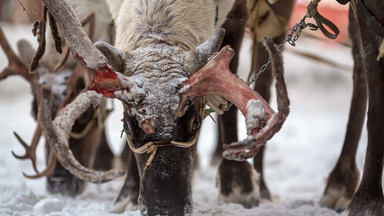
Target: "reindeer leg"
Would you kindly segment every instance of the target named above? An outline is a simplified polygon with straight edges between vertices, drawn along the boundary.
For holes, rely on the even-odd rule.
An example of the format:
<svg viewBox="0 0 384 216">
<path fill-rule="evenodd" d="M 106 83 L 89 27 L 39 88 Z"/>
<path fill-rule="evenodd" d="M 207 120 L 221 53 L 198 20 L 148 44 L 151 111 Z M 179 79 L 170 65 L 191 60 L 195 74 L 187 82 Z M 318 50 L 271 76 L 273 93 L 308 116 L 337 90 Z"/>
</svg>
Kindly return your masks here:
<svg viewBox="0 0 384 216">
<path fill-rule="evenodd" d="M 362 180 L 355 194 L 347 208 L 347 216 L 370 215 L 384 215 L 384 198 L 382 188 L 382 180 L 384 160 L 384 124 L 381 124 L 384 120 L 383 110 L 384 104 L 384 59 L 377 61 L 378 49 L 384 38 L 376 35 L 372 30 L 367 28 L 365 24 L 360 23 L 360 16 L 356 13 L 359 27 L 359 31 L 355 31 L 360 37 L 361 49 L 367 82 L 368 90 L 368 118 L 367 122 L 368 136 L 368 143 L 363 172 Z M 363 1 L 367 8 L 375 15 L 376 19 L 383 21 L 384 17 L 381 13 L 384 3 L 380 1 Z M 350 21 L 355 18 L 351 17 Z"/>
<path fill-rule="evenodd" d="M 226 20 L 222 27 L 226 32 L 222 43 L 222 47 L 229 45 L 235 50 L 235 55 L 234 55 L 230 64 L 230 69 L 233 74 L 237 74 L 237 72 L 239 61 L 239 56 L 242 40 L 244 34 L 245 22 L 247 21 L 248 17 L 246 10 L 246 4 L 243 0 L 239 0 L 234 4 L 232 9 L 228 15 Z M 214 164 L 219 164 L 222 158 L 223 147 L 222 149 L 223 143 L 230 143 L 238 140 L 237 133 L 237 113 L 238 109 L 232 106 L 231 109 L 218 116 L 218 139 L 216 147 L 211 163 Z"/>
<path fill-rule="evenodd" d="M 384 106 L 384 82 L 377 82 L 377 80 L 384 80 L 384 65 L 382 60 L 380 65 L 368 66 L 370 67 L 367 71 L 367 78 L 369 94 L 368 120 L 367 124 L 368 128 L 368 145 L 365 159 L 364 170 L 361 182 L 356 193 L 349 204 L 347 210 L 349 216 L 362 215 L 384 215 L 384 199 L 382 189 L 382 178 L 384 159 L 384 137 L 383 133 L 384 129 L 382 122 L 384 121 L 384 117 L 382 114 L 382 109 Z"/>
<path fill-rule="evenodd" d="M 258 205 L 259 201 L 259 196 L 258 175 L 247 161 L 234 161 L 226 159 L 223 159 L 219 165 L 218 188 L 219 186 L 220 199 L 226 202 L 232 202 L 239 203 L 248 208 Z M 246 21 L 248 17 L 246 5 L 246 1 L 242 0 L 236 2 L 228 16 L 228 20 L 224 23 L 223 27 L 227 30 L 224 38 L 223 45 L 230 45 L 235 51 L 235 55 L 230 64 L 230 71 L 235 74 L 237 73 L 239 53 Z M 238 141 L 237 130 L 237 114 L 238 110 L 236 107 L 232 106 L 230 110 L 225 112 L 220 116 L 218 121 L 219 129 L 218 149 L 216 152 L 222 153 L 222 145 L 225 143 L 230 143 Z M 242 192 L 237 193 L 237 189 Z"/>
<path fill-rule="evenodd" d="M 271 200 L 271 196 L 268 188 L 266 183 L 264 179 L 263 165 L 264 153 L 266 147 L 262 146 L 257 154 L 254 158 L 254 167 L 259 174 L 260 172 L 260 195 L 262 199 L 267 200 Z M 272 83 L 272 74 L 271 67 L 268 67 L 259 77 L 256 81 L 254 89 L 268 102 L 270 101 L 270 90 Z M 275 14 L 283 17 L 289 21 L 293 8 L 294 2 L 293 0 L 285 1 L 280 1 L 270 6 L 275 13 Z M 255 66 L 256 65 L 255 69 L 257 69 L 267 62 L 269 56 L 267 51 L 263 45 L 259 42 L 257 50 L 258 50 Z M 275 44 L 281 44 L 285 39 L 285 33 L 273 39 Z M 258 71 L 253 71 L 254 73 Z"/>
<path fill-rule="evenodd" d="M 110 212 L 117 213 L 121 213 L 128 209 L 132 210 L 138 208 L 138 202 L 140 182 L 140 178 L 137 163 L 132 150 L 129 147 L 127 143 L 125 143 L 125 147 L 121 156 L 123 162 L 123 166 L 125 166 L 125 170 L 127 170 L 127 174 L 126 179 L 114 204 Z"/>
<path fill-rule="evenodd" d="M 273 79 L 272 78 L 272 74 L 271 67 L 268 67 L 264 73 L 260 75 L 256 81 L 254 89 L 269 103 L 270 97 L 270 88 L 272 84 Z M 260 195 L 262 199 L 270 200 L 271 196 L 268 188 L 265 182 L 264 177 L 263 166 L 263 162 L 265 146 L 262 146 L 257 154 L 254 158 L 254 167 L 259 174 L 260 172 Z M 263 45 L 259 42 L 256 64 L 256 68 L 261 68 L 259 67 L 267 62 L 269 56 L 267 51 Z"/>
<path fill-rule="evenodd" d="M 360 176 L 357 167 L 355 157 L 365 117 L 367 101 L 367 92 L 365 72 L 362 64 L 363 60 L 360 52 L 361 46 L 355 41 L 359 41 L 358 36 L 352 32 L 359 30 L 354 25 L 354 17 L 349 17 L 352 18 L 349 28 L 350 28 L 350 35 L 353 41 L 352 51 L 355 64 L 353 72 L 353 93 L 349 117 L 349 121 L 347 127 L 346 135 L 343 146 L 342 151 L 336 164 L 329 176 L 327 184 L 320 202 L 321 205 L 339 211 L 344 211 L 352 198 L 358 185 Z M 352 12 L 350 10 L 350 16 L 353 16 Z"/>
<path fill-rule="evenodd" d="M 225 158 L 233 160 L 245 160 L 255 156 L 257 153 L 260 147 L 276 133 L 280 130 L 289 113 L 289 108 L 290 102 L 288 97 L 284 79 L 284 75 L 283 60 L 281 55 L 270 38 L 266 38 L 264 42 L 271 57 L 271 66 L 273 70 L 273 74 L 276 81 L 275 85 L 276 91 L 278 114 L 273 111 L 269 112 L 267 119 L 263 120 L 258 119 L 259 114 L 262 107 L 261 101 L 256 101 L 249 107 L 254 107 L 248 112 L 242 112 L 247 113 L 246 116 L 247 127 L 249 136 L 244 140 L 234 143 L 224 145 L 224 149 L 226 149 L 223 153 Z M 264 106 L 264 108 L 272 109 L 270 107 Z M 260 108 L 253 109 L 257 107 Z"/>
<path fill-rule="evenodd" d="M 109 146 L 108 141 L 106 137 L 106 133 L 104 128 L 101 135 L 101 140 L 96 151 L 95 159 L 93 163 L 93 168 L 96 170 L 103 170 L 103 171 L 111 169 L 114 167 L 114 159 L 115 157 L 110 147 Z"/>
</svg>

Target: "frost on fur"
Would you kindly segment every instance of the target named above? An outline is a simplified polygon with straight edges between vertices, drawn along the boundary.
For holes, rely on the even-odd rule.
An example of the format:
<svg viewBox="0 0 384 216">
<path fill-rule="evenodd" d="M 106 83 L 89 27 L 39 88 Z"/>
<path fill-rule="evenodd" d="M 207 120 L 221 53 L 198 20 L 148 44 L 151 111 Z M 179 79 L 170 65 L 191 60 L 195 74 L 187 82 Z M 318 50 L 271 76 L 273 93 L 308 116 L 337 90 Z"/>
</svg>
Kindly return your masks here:
<svg viewBox="0 0 384 216">
<path fill-rule="evenodd" d="M 67 140 L 69 139 L 69 135 L 71 131 L 73 125 L 76 119 L 80 117 L 81 114 L 85 112 L 85 111 L 90 105 L 97 106 L 99 105 L 104 95 L 98 93 L 94 91 L 87 91 L 80 94 L 68 105 L 63 108 L 57 116 L 53 122 L 53 124 L 57 133 L 58 137 Z"/>
<path fill-rule="evenodd" d="M 258 100 L 250 99 L 252 100 L 249 100 L 246 107 L 247 113 L 245 117 L 246 124 L 246 128 L 249 135 L 250 134 L 252 129 L 257 128 L 261 128 L 264 121 L 264 124 L 267 118 L 267 113 L 264 107 L 264 105 L 262 101 Z"/>
</svg>

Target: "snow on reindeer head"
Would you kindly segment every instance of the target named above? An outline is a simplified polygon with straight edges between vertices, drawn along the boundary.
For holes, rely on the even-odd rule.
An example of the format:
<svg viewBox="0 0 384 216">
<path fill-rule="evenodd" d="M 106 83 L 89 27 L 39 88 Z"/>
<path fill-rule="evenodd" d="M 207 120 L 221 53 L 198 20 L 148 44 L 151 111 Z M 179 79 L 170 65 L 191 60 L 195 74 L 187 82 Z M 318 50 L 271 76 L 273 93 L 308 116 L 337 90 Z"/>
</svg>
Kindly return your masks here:
<svg viewBox="0 0 384 216">
<path fill-rule="evenodd" d="M 248 123 L 250 136 L 247 141 L 253 144 L 261 143 L 279 130 L 286 114 L 275 113 L 262 98 L 229 70 L 229 64 L 234 53 L 230 47 L 224 47 L 216 56 L 225 32 L 220 28 L 207 40 L 199 45 L 203 38 L 208 36 L 197 33 L 202 26 L 212 24 L 199 21 L 188 22 L 188 16 L 196 17 L 196 13 L 204 17 L 204 8 L 211 8 L 213 14 L 216 7 L 205 7 L 207 1 L 124 1 L 121 8 L 129 10 L 116 17 L 116 47 L 103 43 L 92 44 L 86 36 L 72 10 L 64 2 L 57 0 L 43 0 L 49 11 L 55 18 L 64 38 L 68 41 L 74 57 L 85 67 L 94 74 L 93 80 L 73 101 L 61 111 L 52 123 L 47 116 L 42 116 L 43 129 L 63 166 L 78 177 L 91 182 L 100 183 L 111 180 L 125 173 L 117 171 L 98 172 L 84 167 L 75 160 L 68 147 L 68 134 L 74 121 L 91 105 L 97 106 L 103 96 L 120 99 L 125 107 L 124 118 L 129 145 L 135 154 L 141 177 L 139 203 L 143 214 L 170 214 L 174 215 L 191 213 L 191 180 L 200 121 L 203 115 L 203 97 L 209 95 L 217 95 L 231 101 L 246 116 L 250 116 L 256 123 Z M 235 147 L 230 152 L 236 155 L 247 155 L 242 147 L 237 152 Z M 286 98 L 285 84 L 277 93 Z M 42 105 L 49 105 L 49 99 L 44 97 Z M 257 112 L 253 112 L 253 104 L 257 106 Z M 47 95 L 49 90 L 45 89 L 42 95 Z"/>
</svg>

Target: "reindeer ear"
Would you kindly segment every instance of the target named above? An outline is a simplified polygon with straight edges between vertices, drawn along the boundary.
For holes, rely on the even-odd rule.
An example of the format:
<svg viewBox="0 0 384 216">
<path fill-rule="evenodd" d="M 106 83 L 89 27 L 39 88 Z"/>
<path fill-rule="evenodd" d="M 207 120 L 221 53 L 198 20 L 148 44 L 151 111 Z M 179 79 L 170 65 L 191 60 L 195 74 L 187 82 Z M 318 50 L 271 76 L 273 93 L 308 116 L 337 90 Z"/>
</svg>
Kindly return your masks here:
<svg viewBox="0 0 384 216">
<path fill-rule="evenodd" d="M 27 66 L 29 65 L 36 51 L 29 42 L 23 39 L 17 42 L 17 47 L 19 54 L 19 56 L 22 62 Z"/>
<path fill-rule="evenodd" d="M 101 41 L 99 41 L 94 44 L 98 50 L 100 50 L 105 57 L 107 57 L 108 61 L 108 63 L 112 68 L 115 71 L 120 72 L 124 72 L 125 68 L 126 61 L 126 57 L 125 53 L 111 45 L 105 42 Z"/>
<path fill-rule="evenodd" d="M 196 68 L 199 69 L 204 66 L 213 55 L 217 52 L 218 52 L 222 44 L 223 38 L 224 40 L 225 30 L 222 28 L 218 28 L 208 40 L 201 44 L 196 47 L 194 53 L 194 63 L 198 65 L 195 65 Z"/>
<path fill-rule="evenodd" d="M 196 47 L 195 51 L 197 55 L 203 58 L 209 58 L 214 54 L 219 51 L 220 48 L 222 44 L 223 38 L 224 40 L 225 30 L 222 28 L 218 28 L 208 40 Z"/>
</svg>

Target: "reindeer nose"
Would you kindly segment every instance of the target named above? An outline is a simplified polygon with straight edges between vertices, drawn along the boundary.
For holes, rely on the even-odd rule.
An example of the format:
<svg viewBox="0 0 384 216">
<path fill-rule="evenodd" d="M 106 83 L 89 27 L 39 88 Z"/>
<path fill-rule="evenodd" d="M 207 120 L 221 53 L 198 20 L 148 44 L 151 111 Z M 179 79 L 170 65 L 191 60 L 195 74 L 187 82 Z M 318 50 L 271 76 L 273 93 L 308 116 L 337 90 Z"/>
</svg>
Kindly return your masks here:
<svg viewBox="0 0 384 216">
<path fill-rule="evenodd" d="M 145 133 L 150 134 L 154 133 L 155 132 L 154 128 L 151 123 L 150 119 L 148 119 L 144 120 L 143 122 L 141 122 L 139 126 L 140 126 Z"/>
</svg>

